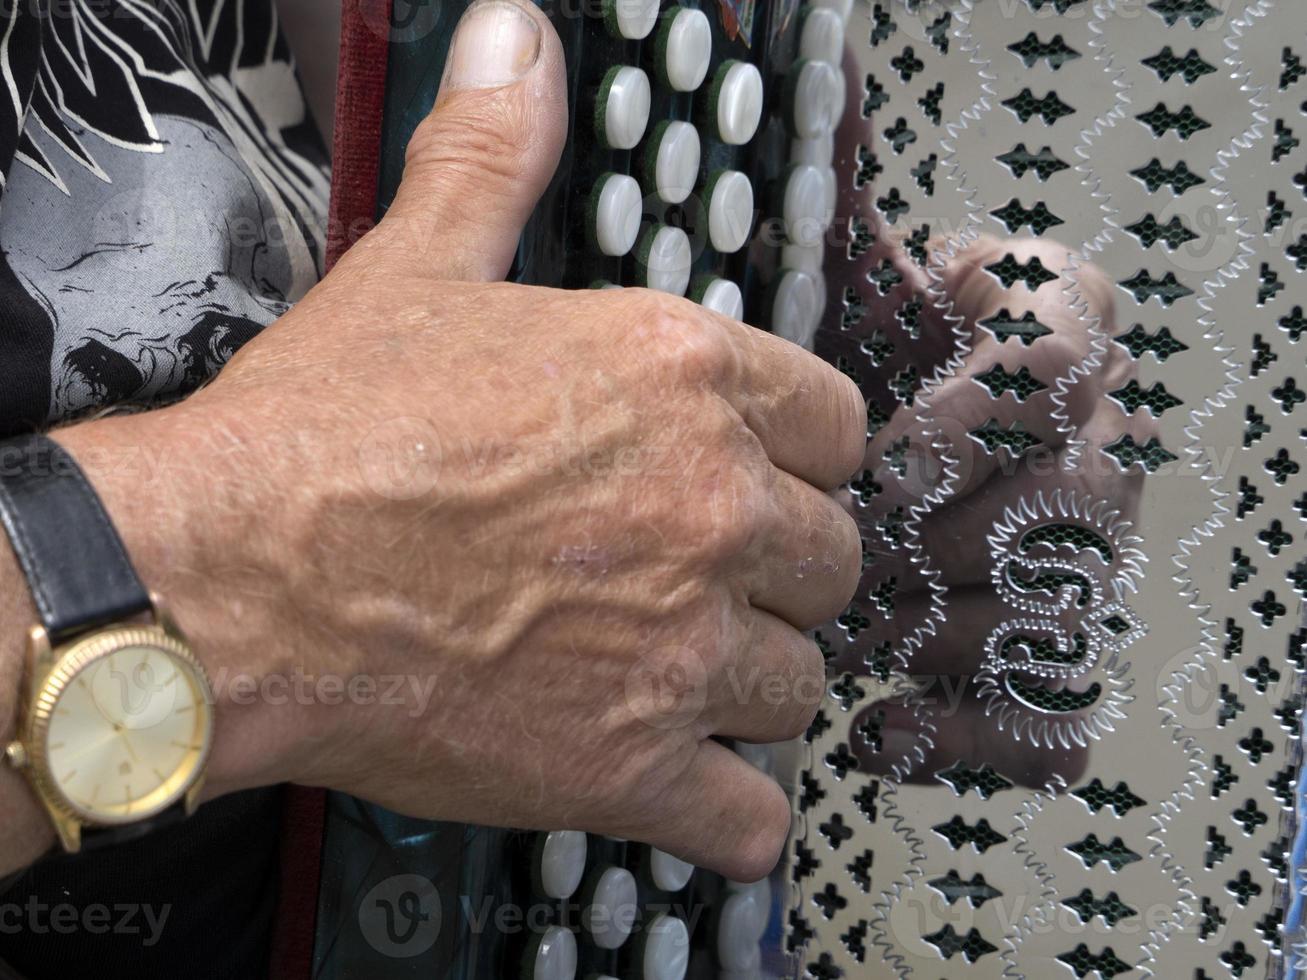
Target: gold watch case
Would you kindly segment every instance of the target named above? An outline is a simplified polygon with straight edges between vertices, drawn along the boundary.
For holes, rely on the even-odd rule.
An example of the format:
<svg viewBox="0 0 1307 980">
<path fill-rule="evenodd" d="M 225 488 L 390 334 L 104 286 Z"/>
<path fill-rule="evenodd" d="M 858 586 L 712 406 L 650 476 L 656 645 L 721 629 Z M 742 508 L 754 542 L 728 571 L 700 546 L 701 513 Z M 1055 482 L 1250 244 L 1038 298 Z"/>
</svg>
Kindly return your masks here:
<svg viewBox="0 0 1307 980">
<path fill-rule="evenodd" d="M 214 698 L 209 678 L 159 597 L 151 594 L 155 622 L 112 624 L 53 647 L 44 628 L 35 626 L 29 633 L 25 679 L 26 698 L 20 703 L 17 739 L 6 747 L 8 762 L 27 777 L 53 822 L 64 850 L 78 852 L 83 827 L 97 828 L 128 825 L 148 820 L 182 800 L 188 815 L 197 807 L 212 740 Z M 186 677 L 195 694 L 195 743 L 187 745 L 182 761 L 155 789 L 120 813 L 94 812 L 66 795 L 51 769 L 49 735 L 52 718 L 63 694 L 90 670 L 118 652 L 139 647 L 162 654 Z"/>
</svg>

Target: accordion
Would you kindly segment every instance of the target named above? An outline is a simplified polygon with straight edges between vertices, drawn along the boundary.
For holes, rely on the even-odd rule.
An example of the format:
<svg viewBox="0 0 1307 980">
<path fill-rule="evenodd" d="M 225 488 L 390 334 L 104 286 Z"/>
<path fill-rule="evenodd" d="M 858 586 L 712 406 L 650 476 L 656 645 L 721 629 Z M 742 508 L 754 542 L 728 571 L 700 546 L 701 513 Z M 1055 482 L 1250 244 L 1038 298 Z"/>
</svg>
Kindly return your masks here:
<svg viewBox="0 0 1307 980">
<path fill-rule="evenodd" d="M 769 881 L 731 883 L 632 840 L 421 823 L 339 795 L 329 800 L 314 976 L 635 980 L 810 977 L 1240 978 L 1297 976 L 1307 957 L 1303 920 L 1301 730 L 1307 668 L 1307 403 L 1307 232 L 1307 7 L 1266 0 L 548 0 L 568 61 L 571 128 L 561 167 L 521 240 L 512 279 L 570 289 L 645 287 L 674 293 L 815 351 L 862 386 L 875 459 L 844 491 L 864 533 L 864 576 L 849 608 L 815 635 L 829 663 L 827 696 L 809 732 L 791 745 L 733 747 L 789 790 L 795 808 L 791 844 Z M 397 4 L 390 23 L 377 195 L 382 211 L 399 181 L 406 141 L 432 105 L 461 2 Z M 910 499 L 886 506 L 885 473 L 911 482 L 914 445 L 878 436 L 905 418 L 934 466 Z M 1050 369 L 1047 350 L 1070 335 L 1078 346 L 1066 369 Z M 944 408 L 959 390 L 980 415 L 958 419 Z"/>
</svg>

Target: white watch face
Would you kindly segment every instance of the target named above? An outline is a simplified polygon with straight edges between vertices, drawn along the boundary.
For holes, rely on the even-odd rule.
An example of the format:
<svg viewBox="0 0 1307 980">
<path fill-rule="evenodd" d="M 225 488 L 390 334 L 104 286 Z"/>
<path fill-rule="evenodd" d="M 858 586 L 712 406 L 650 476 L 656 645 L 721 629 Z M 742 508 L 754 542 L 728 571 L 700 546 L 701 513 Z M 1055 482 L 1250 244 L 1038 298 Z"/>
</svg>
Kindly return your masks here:
<svg viewBox="0 0 1307 980">
<path fill-rule="evenodd" d="M 66 685 L 55 702 L 47 725 L 45 757 L 49 778 L 73 808 L 92 820 L 116 823 L 141 820 L 171 806 L 187 791 L 202 763 L 207 745 L 210 707 L 188 663 L 164 648 L 143 645 L 127 646 L 91 662 Z"/>
</svg>

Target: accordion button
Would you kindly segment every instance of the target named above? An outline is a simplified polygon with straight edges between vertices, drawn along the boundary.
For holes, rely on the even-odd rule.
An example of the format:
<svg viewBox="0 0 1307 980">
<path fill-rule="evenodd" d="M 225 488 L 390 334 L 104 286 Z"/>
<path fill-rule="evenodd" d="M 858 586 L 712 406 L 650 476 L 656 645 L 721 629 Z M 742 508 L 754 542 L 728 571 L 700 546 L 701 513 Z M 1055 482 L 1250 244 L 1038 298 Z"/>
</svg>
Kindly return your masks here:
<svg viewBox="0 0 1307 980">
<path fill-rule="evenodd" d="M 792 132 L 800 139 L 813 139 L 833 131 L 839 121 L 845 99 L 843 74 L 826 61 L 806 60 L 799 63 L 792 78 L 792 100 L 790 124 Z"/>
<path fill-rule="evenodd" d="M 838 188 L 838 175 L 833 167 L 822 167 L 818 169 L 821 177 L 823 198 L 822 197 L 821 225 L 823 230 L 829 227 L 832 221 L 837 204 Z"/>
<path fill-rule="evenodd" d="M 754 214 L 754 197 L 752 185 L 748 177 L 739 171 L 725 171 L 713 180 L 708 210 L 709 218 L 709 235 L 712 246 L 722 253 L 730 254 L 739 251 L 747 242 L 752 226 Z"/>
<path fill-rule="evenodd" d="M 688 970 L 690 954 L 690 936 L 684 920 L 662 913 L 650 924 L 642 960 L 642 980 L 684 980 Z"/>
<path fill-rule="evenodd" d="M 555 926 L 548 929 L 543 935 L 536 953 L 531 974 L 531 980 L 574 980 L 578 965 L 578 953 L 575 935 L 566 928 Z"/>
<path fill-rule="evenodd" d="M 693 865 L 655 848 L 650 853 L 650 869 L 653 882 L 660 890 L 668 892 L 679 892 L 688 884 L 695 870 Z"/>
<path fill-rule="evenodd" d="M 665 53 L 665 70 L 668 83 L 675 91 L 686 92 L 697 90 L 706 78 L 712 52 L 712 39 L 711 26 L 707 17 L 700 9 L 682 8 L 673 17 L 667 28 L 667 35 L 663 49 Z"/>
<path fill-rule="evenodd" d="M 651 87 L 647 74 L 637 67 L 621 66 L 612 70 L 605 84 L 607 91 L 605 103 L 601 109 L 600 134 L 607 146 L 613 149 L 628 150 L 636 146 L 643 137 L 649 119 L 651 103 Z"/>
<path fill-rule="evenodd" d="M 693 259 L 692 248 L 689 238 L 683 230 L 667 226 L 660 226 L 647 233 L 646 244 L 640 257 L 644 264 L 644 280 L 648 287 L 684 297 L 689 284 Z"/>
<path fill-rule="evenodd" d="M 716 117 L 720 138 L 729 145 L 742 145 L 748 143 L 756 134 L 761 118 L 764 101 L 764 89 L 762 77 L 756 66 L 747 62 L 733 61 L 725 64 L 720 71 L 715 88 Z"/>
<path fill-rule="evenodd" d="M 812 6 L 819 8 L 829 9 L 837 13 L 843 22 L 847 25 L 851 15 L 853 4 L 853 0 L 813 0 Z"/>
<path fill-rule="evenodd" d="M 701 155 L 701 145 L 698 131 L 692 124 L 673 120 L 663 126 L 657 143 L 653 168 L 653 178 L 657 194 L 665 203 L 676 204 L 684 202 L 689 196 L 697 182 Z"/>
<path fill-rule="evenodd" d="M 826 62 L 834 66 L 840 66 L 843 61 L 845 34 L 845 21 L 837 11 L 829 8 L 815 7 L 809 11 L 804 21 L 800 36 L 800 58 Z"/>
<path fill-rule="evenodd" d="M 712 280 L 704 290 L 701 303 L 704 307 L 722 315 L 741 322 L 744 316 L 744 304 L 740 286 L 729 280 L 718 278 Z"/>
<path fill-rule="evenodd" d="M 660 5 L 658 0 L 607 0 L 604 4 L 605 17 L 609 25 L 620 37 L 630 40 L 642 40 L 650 34 L 656 24 Z"/>
<path fill-rule="evenodd" d="M 618 257 L 625 255 L 633 248 L 638 237 L 643 205 L 643 196 L 637 180 L 627 175 L 611 174 L 604 178 L 598 191 L 594 217 L 595 239 L 601 252 L 607 256 Z"/>
<path fill-rule="evenodd" d="M 770 910 L 764 902 L 765 895 L 746 890 L 734 893 L 724 902 L 717 932 L 717 954 L 722 966 L 729 970 L 747 970 L 756 966 L 760 956 L 760 943 L 768 922 Z"/>
<path fill-rule="evenodd" d="M 819 244 L 830 219 L 828 207 L 834 205 L 828 196 L 832 186 L 821 169 L 810 165 L 799 165 L 792 170 L 786 183 L 782 205 L 782 215 L 787 236 L 791 243 L 809 246 Z"/>
<path fill-rule="evenodd" d="M 575 893 L 581 882 L 585 870 L 588 846 L 586 833 L 570 831 L 550 832 L 546 837 L 541 855 L 540 877 L 543 890 L 547 897 L 560 900 L 568 899 Z"/>
<path fill-rule="evenodd" d="M 810 347 L 825 305 L 819 277 L 796 270 L 785 270 L 777 287 L 773 307 L 773 332 L 782 337 L 806 348 Z"/>
<path fill-rule="evenodd" d="M 638 912 L 638 889 L 634 876 L 624 868 L 610 867 L 603 872 L 595 886 L 593 897 L 583 913 L 583 924 L 597 946 L 603 949 L 613 950 L 622 946 L 630 935 Z"/>
</svg>

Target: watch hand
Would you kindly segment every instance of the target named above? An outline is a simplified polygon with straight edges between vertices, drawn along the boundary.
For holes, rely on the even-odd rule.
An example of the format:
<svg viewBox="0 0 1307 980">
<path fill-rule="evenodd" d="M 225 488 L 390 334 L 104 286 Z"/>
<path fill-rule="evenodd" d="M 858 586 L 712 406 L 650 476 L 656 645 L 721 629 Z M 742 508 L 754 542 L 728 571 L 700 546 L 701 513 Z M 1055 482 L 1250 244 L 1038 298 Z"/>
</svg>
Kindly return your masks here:
<svg viewBox="0 0 1307 980">
<path fill-rule="evenodd" d="M 115 724 L 101 706 L 93 688 L 87 684 L 84 676 L 79 676 L 76 681 L 85 691 L 93 706 L 103 719 L 111 724 Z"/>
<path fill-rule="evenodd" d="M 139 759 L 134 750 L 125 728 L 120 725 L 115 725 L 115 729 L 122 741 L 132 761 L 139 765 Z"/>
<path fill-rule="evenodd" d="M 103 737 L 74 751 L 68 752 L 61 755 L 59 761 L 63 766 L 81 759 L 85 757 L 92 752 L 100 749 L 112 742 L 116 732 L 112 732 L 107 736 Z"/>
</svg>

